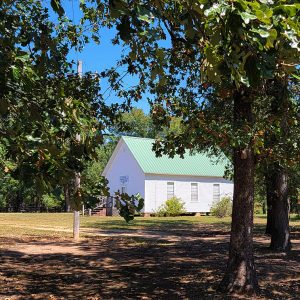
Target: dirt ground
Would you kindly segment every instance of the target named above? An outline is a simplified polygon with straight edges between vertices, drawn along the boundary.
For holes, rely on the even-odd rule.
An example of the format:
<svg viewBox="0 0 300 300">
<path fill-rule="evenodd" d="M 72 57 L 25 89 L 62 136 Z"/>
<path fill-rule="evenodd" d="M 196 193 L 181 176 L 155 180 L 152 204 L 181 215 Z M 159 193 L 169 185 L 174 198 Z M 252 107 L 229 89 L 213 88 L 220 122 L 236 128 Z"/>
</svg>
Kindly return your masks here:
<svg viewBox="0 0 300 300">
<path fill-rule="evenodd" d="M 103 232 L 75 243 L 65 238 L 35 238 L 31 237 L 17 238 L 0 238 L 0 299 L 14 300 L 42 299 L 40 300 L 77 299 L 97 300 L 102 299 L 241 299 L 237 296 L 225 296 L 218 294 L 216 290 L 226 266 L 229 237 L 229 232 L 204 224 L 195 230 L 175 230 L 171 232 L 153 231 L 119 231 L 115 230 Z M 281 253 L 270 253 L 268 249 L 268 240 L 262 234 L 256 234 L 255 241 L 255 252 L 256 266 L 261 289 L 258 299 L 300 299 L 300 231 L 293 231 L 292 236 L 294 248 L 288 255 Z"/>
</svg>

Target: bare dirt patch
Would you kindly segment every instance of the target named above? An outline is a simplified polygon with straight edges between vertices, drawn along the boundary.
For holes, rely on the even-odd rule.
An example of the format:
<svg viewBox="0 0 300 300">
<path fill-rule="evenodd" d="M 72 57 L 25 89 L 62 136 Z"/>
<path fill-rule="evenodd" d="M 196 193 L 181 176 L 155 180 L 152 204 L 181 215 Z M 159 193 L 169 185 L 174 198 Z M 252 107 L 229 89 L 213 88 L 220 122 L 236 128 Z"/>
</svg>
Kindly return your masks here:
<svg viewBox="0 0 300 300">
<path fill-rule="evenodd" d="M 217 229 L 212 226 L 204 226 L 193 230 L 172 230 L 172 232 L 154 231 L 107 231 L 100 234 L 109 236 L 97 236 L 84 239 L 77 243 L 65 238 L 36 238 L 32 237 L 16 238 L 0 238 L 0 299 L 18 300 L 37 299 L 85 299 L 89 300 L 104 299 L 236 299 L 240 297 L 225 296 L 218 294 L 216 290 L 226 266 L 226 262 L 229 238 L 228 231 Z M 262 235 L 257 234 L 255 246 L 257 270 L 261 287 L 261 295 L 256 299 L 299 299 L 300 291 L 300 231 L 293 231 L 294 249 L 287 255 L 280 253 L 270 253 L 267 248 L 268 240 Z"/>
</svg>

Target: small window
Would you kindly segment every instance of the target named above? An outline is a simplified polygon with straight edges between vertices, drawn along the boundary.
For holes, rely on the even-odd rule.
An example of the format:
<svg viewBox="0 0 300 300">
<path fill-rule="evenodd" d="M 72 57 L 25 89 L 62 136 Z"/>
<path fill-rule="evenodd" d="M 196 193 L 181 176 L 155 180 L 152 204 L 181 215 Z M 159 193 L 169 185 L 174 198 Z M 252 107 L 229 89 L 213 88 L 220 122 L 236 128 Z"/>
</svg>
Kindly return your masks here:
<svg viewBox="0 0 300 300">
<path fill-rule="evenodd" d="M 171 199 L 170 198 L 174 197 L 174 182 L 167 182 L 167 199 Z"/>
<path fill-rule="evenodd" d="M 213 202 L 218 202 L 220 199 L 220 184 L 213 184 Z"/>
<path fill-rule="evenodd" d="M 198 200 L 198 183 L 191 183 L 191 201 L 193 202 L 197 202 Z"/>
</svg>

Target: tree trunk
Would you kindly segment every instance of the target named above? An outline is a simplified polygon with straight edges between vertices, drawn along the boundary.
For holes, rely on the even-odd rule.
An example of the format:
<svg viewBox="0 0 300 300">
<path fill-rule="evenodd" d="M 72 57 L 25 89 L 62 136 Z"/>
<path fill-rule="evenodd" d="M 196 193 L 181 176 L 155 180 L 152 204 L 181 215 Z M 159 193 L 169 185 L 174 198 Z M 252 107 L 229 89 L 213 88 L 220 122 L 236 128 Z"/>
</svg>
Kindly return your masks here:
<svg viewBox="0 0 300 300">
<path fill-rule="evenodd" d="M 268 215 L 267 222 L 266 233 L 271 235 L 271 240 L 270 249 L 278 251 L 288 251 L 291 249 L 291 245 L 289 223 L 289 209 L 290 209 L 288 193 L 288 180 L 285 163 L 284 161 L 275 161 L 268 167 L 267 184 Z M 266 140 L 270 148 L 275 148 L 273 147 L 279 144 L 283 145 L 284 155 L 289 155 L 289 150 L 285 143 L 289 135 L 289 130 L 288 117 L 290 105 L 287 78 L 275 78 L 273 82 L 271 82 L 269 95 L 273 97 L 271 109 L 273 115 L 278 116 L 280 120 L 281 137 L 277 137 L 272 131 Z"/>
<path fill-rule="evenodd" d="M 253 222 L 254 200 L 254 174 L 255 164 L 253 147 L 250 141 L 248 146 L 241 148 L 235 148 L 233 156 L 234 168 L 234 187 L 233 206 L 231 232 L 229 258 L 225 275 L 220 285 L 220 289 L 224 292 L 230 292 L 254 295 L 258 289 L 258 284 L 254 262 L 253 251 Z M 239 135 L 242 134 L 241 129 L 252 124 L 252 110 L 251 103 L 247 97 L 241 93 L 236 93 L 234 97 L 234 118 L 235 126 L 240 129 Z"/>
<path fill-rule="evenodd" d="M 274 189 L 272 177 L 272 171 L 268 171 L 271 173 L 266 173 L 265 176 L 266 191 L 267 213 L 267 223 L 265 233 L 269 235 L 273 234 L 272 233 L 273 215 L 272 211 L 273 207 L 273 199 Z"/>
<path fill-rule="evenodd" d="M 281 168 L 278 166 L 274 173 L 274 179 L 273 184 L 274 190 L 272 210 L 272 215 L 271 238 L 271 242 L 270 249 L 277 251 L 289 251 L 291 248 L 290 234 L 289 221 L 289 211 L 290 207 L 289 203 L 288 192 L 287 175 L 283 168 Z"/>
<path fill-rule="evenodd" d="M 266 207 L 266 203 L 264 201 L 262 204 L 262 211 L 264 215 L 267 213 Z"/>
<path fill-rule="evenodd" d="M 23 209 L 24 203 L 23 197 L 22 196 L 22 192 L 19 190 L 17 193 L 16 197 L 13 202 L 13 211 L 15 212 L 19 212 Z"/>
<path fill-rule="evenodd" d="M 70 212 L 71 207 L 70 202 L 70 195 L 69 188 L 68 184 L 65 184 L 64 187 L 64 194 L 65 204 L 65 208 L 66 212 Z"/>
</svg>

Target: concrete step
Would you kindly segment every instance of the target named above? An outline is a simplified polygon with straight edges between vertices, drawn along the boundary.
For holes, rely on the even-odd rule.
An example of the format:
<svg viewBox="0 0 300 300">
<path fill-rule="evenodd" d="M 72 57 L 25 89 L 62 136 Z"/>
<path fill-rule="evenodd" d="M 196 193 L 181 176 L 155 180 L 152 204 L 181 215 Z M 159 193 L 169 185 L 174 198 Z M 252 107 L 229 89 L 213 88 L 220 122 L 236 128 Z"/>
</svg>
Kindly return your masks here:
<svg viewBox="0 0 300 300">
<path fill-rule="evenodd" d="M 106 208 L 101 207 L 101 208 L 99 207 L 94 209 L 93 209 L 91 213 L 92 215 L 105 216 L 106 216 Z"/>
</svg>

